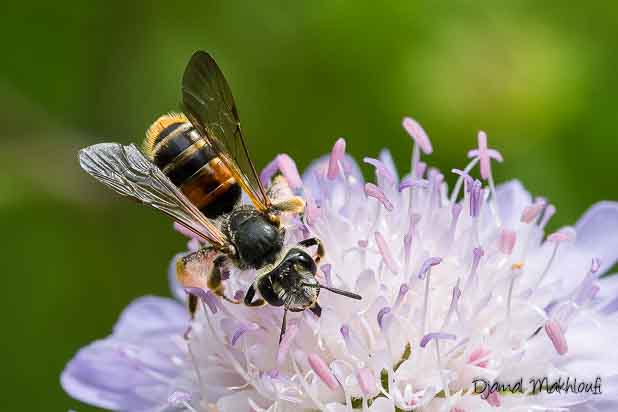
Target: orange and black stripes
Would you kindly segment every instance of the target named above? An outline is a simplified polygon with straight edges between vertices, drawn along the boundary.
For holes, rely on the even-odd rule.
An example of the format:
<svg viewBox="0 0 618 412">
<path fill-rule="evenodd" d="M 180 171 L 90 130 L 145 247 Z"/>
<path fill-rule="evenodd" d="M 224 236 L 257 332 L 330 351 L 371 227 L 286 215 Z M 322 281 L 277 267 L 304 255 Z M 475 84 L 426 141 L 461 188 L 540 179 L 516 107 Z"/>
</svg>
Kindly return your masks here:
<svg viewBox="0 0 618 412">
<path fill-rule="evenodd" d="M 231 211 L 240 198 L 241 194 L 241 189 L 227 168 L 208 144 L 198 133 L 183 115 L 169 114 L 161 117 L 152 125 L 148 131 L 144 145 L 144 150 L 151 159 L 190 200 L 209 218 L 215 218 Z"/>
</svg>

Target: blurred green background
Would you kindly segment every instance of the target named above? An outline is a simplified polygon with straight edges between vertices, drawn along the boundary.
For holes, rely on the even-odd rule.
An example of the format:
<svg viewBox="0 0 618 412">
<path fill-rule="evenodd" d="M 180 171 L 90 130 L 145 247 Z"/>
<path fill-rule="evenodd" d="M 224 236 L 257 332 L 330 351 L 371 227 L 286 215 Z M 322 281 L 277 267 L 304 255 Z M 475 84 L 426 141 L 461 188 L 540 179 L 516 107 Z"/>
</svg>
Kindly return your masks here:
<svg viewBox="0 0 618 412">
<path fill-rule="evenodd" d="M 70 399 L 59 387 L 59 373 L 78 348 L 109 333 L 120 311 L 135 297 L 146 294 L 168 295 L 166 273 L 169 258 L 185 245 L 165 218 L 113 195 L 80 170 L 75 157 L 79 147 L 101 141 L 140 142 L 147 127 L 159 114 L 178 107 L 180 76 L 191 53 L 199 48 L 212 52 L 230 80 L 258 168 L 279 152 L 291 153 L 302 169 L 312 159 L 328 151 L 337 136 L 347 137 L 349 151 L 356 156 L 375 155 L 385 145 L 392 150 L 400 168 L 407 165 L 411 144 L 399 125 L 404 114 L 418 118 L 430 135 L 436 151 L 430 162 L 446 170 L 464 165 L 466 150 L 474 146 L 476 130 L 486 130 L 492 146 L 501 150 L 507 162 L 494 168 L 499 181 L 517 176 L 534 194 L 546 196 L 559 207 L 551 228 L 574 222 L 593 201 L 617 198 L 618 119 L 618 46 L 618 5 L 589 1 L 577 8 L 563 8 L 533 1 L 503 2 L 454 2 L 432 5 L 410 1 L 375 3 L 333 1 L 295 2 L 173 2 L 61 1 L 53 2 L 11 2 L 3 5 L 0 32 L 3 43 L 0 70 L 1 147 L 0 152 L 0 215 L 4 269 L 2 364 L 3 410 L 60 411 L 72 408 L 81 411 L 95 410 Z"/>
</svg>

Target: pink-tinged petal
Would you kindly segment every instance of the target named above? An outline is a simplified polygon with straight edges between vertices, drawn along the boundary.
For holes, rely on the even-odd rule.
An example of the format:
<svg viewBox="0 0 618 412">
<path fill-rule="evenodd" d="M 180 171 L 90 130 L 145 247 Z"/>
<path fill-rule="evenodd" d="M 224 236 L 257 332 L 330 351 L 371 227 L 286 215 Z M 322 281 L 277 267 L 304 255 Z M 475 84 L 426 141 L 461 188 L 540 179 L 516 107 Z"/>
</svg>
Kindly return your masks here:
<svg viewBox="0 0 618 412">
<path fill-rule="evenodd" d="M 307 197 L 306 200 L 305 211 L 305 215 L 307 219 L 307 223 L 309 224 L 313 224 L 320 216 L 320 210 L 317 205 L 314 199 L 310 197 Z"/>
<path fill-rule="evenodd" d="M 289 352 L 291 345 L 297 334 L 299 329 L 296 324 L 289 324 L 279 346 L 277 354 L 277 365 L 281 366 L 285 361 Z"/>
<path fill-rule="evenodd" d="M 376 378 L 373 373 L 369 368 L 360 368 L 356 374 L 356 377 L 362 392 L 366 396 L 374 395 L 377 389 L 376 382 Z"/>
<path fill-rule="evenodd" d="M 374 166 L 377 175 L 382 177 L 391 185 L 395 183 L 396 179 L 395 177 L 385 164 L 380 161 L 380 160 L 368 157 L 366 157 L 362 160 L 366 163 Z"/>
<path fill-rule="evenodd" d="M 328 170 L 330 159 L 330 155 L 327 154 L 312 162 L 305 170 L 302 176 L 303 186 L 306 193 L 308 190 L 315 199 L 320 199 L 322 194 L 318 177 L 326 184 L 330 186 L 331 182 L 326 183 Z M 363 184 L 364 180 L 361 170 L 352 156 L 345 154 L 343 164 L 347 175 L 359 184 Z"/>
<path fill-rule="evenodd" d="M 491 174 L 490 160 L 489 156 L 487 152 L 487 136 L 485 132 L 479 130 L 478 135 L 478 154 L 480 162 L 480 167 L 481 177 L 485 180 L 489 178 L 490 172 Z"/>
<path fill-rule="evenodd" d="M 279 170 L 278 159 L 278 155 L 272 160 L 264 167 L 260 173 L 260 180 L 263 186 L 267 187 L 270 185 L 272 178 L 277 172 Z"/>
<path fill-rule="evenodd" d="M 483 191 L 481 182 L 479 180 L 475 180 L 472 184 L 469 184 L 467 189 L 469 193 L 469 202 L 470 206 L 469 208 L 471 217 L 478 217 L 482 208 L 483 200 Z"/>
<path fill-rule="evenodd" d="M 399 273 L 399 267 L 397 263 L 393 257 L 389 248 L 384 238 L 380 232 L 375 232 L 375 240 L 379 251 L 385 263 L 391 272 L 395 273 Z"/>
<path fill-rule="evenodd" d="M 468 363 L 485 369 L 488 365 L 488 361 L 486 358 L 489 356 L 490 352 L 486 347 L 480 346 L 473 350 L 469 355 L 468 359 Z"/>
<path fill-rule="evenodd" d="M 196 238 L 192 238 L 187 244 L 187 250 L 191 252 L 192 252 L 196 251 L 200 249 L 201 245 L 200 241 Z"/>
<path fill-rule="evenodd" d="M 487 153 L 490 158 L 495 160 L 501 163 L 503 162 L 503 158 L 500 152 L 494 149 L 487 149 Z M 479 155 L 479 151 L 478 149 L 474 149 L 468 151 L 467 157 L 470 158 L 478 157 Z"/>
<path fill-rule="evenodd" d="M 501 400 L 499 395 L 498 392 L 492 392 L 492 393 L 488 395 L 486 400 L 491 406 L 496 407 L 500 407 L 501 405 Z"/>
<path fill-rule="evenodd" d="M 375 199 L 379 201 L 384 207 L 388 212 L 393 211 L 394 207 L 390 200 L 389 200 L 381 189 L 375 185 L 371 183 L 365 183 L 365 191 L 366 195 Z"/>
<path fill-rule="evenodd" d="M 539 215 L 545 206 L 545 202 L 536 202 L 535 204 L 526 207 L 523 212 L 521 218 L 521 222 L 529 224 L 536 220 Z"/>
<path fill-rule="evenodd" d="M 516 232 L 506 229 L 502 229 L 500 234 L 499 247 L 500 251 L 505 254 L 510 255 L 512 252 L 516 243 Z"/>
<path fill-rule="evenodd" d="M 289 186 L 292 190 L 298 189 L 302 187 L 302 181 L 298 172 L 298 170 L 294 161 L 288 154 L 279 154 L 264 168 L 260 174 L 260 181 L 265 187 L 269 186 L 273 177 L 279 170 L 286 180 Z"/>
<path fill-rule="evenodd" d="M 315 353 L 308 354 L 308 361 L 311 367 L 319 378 L 333 391 L 339 389 L 339 384 L 335 377 L 326 363 Z"/>
<path fill-rule="evenodd" d="M 601 259 L 601 266 L 598 272 L 599 276 L 604 273 L 618 261 L 618 202 L 603 201 L 596 204 L 589 208 L 579 220 L 575 227 L 577 233 L 576 246 L 593 256 Z"/>
<path fill-rule="evenodd" d="M 523 211 L 528 205 L 532 204 L 532 198 L 529 192 L 527 192 L 519 180 L 512 180 L 500 185 L 496 188 L 497 204 L 497 208 L 503 221 L 503 226 L 513 228 L 517 226 L 520 221 L 521 215 Z M 485 218 L 491 218 L 490 208 L 484 208 Z"/>
<path fill-rule="evenodd" d="M 602 261 L 598 258 L 594 257 L 596 258 L 592 258 L 592 260 L 590 272 L 593 274 L 598 274 L 599 271 L 601 267 Z"/>
<path fill-rule="evenodd" d="M 379 155 L 379 159 L 385 166 L 395 178 L 396 181 L 398 181 L 399 177 L 395 163 L 389 150 L 388 149 L 384 149 L 380 151 Z"/>
<path fill-rule="evenodd" d="M 559 324 L 554 320 L 551 319 L 545 323 L 545 330 L 552 343 L 558 354 L 563 355 L 568 352 L 568 347 L 564 333 L 561 328 Z"/>
<path fill-rule="evenodd" d="M 340 171 L 339 166 L 340 162 L 343 163 L 345 152 L 346 144 L 345 139 L 339 138 L 334 145 L 329 159 L 328 170 L 327 175 L 328 179 L 333 180 L 339 175 Z"/>
<path fill-rule="evenodd" d="M 488 153 L 490 157 L 500 163 L 504 162 L 503 161 L 503 158 L 500 152 L 496 150 L 492 149 L 488 149 Z"/>
<path fill-rule="evenodd" d="M 420 148 L 425 154 L 431 154 L 433 150 L 431 143 L 428 136 L 420 124 L 413 119 L 409 117 L 405 117 L 402 124 L 404 128 Z"/>
<path fill-rule="evenodd" d="M 174 230 L 190 239 L 199 239 L 199 238 L 195 233 L 188 229 L 184 226 L 174 221 L 173 226 Z"/>
<path fill-rule="evenodd" d="M 281 171 L 283 175 L 286 179 L 291 189 L 298 189 L 302 187 L 302 181 L 299 174 L 296 164 L 290 156 L 286 154 L 281 154 L 278 156 L 279 166 Z"/>
<path fill-rule="evenodd" d="M 573 240 L 575 236 L 574 232 L 568 230 L 562 229 L 561 231 L 555 232 L 551 234 L 547 237 L 547 240 L 551 242 L 562 242 L 569 241 Z"/>
<path fill-rule="evenodd" d="M 424 162 L 419 161 L 417 164 L 414 172 L 416 172 L 414 174 L 417 179 L 423 179 L 423 177 L 427 168 L 427 164 Z"/>
<path fill-rule="evenodd" d="M 409 175 L 402 179 L 402 180 L 398 188 L 399 192 L 403 191 L 404 189 L 412 187 L 417 188 L 429 188 L 430 184 L 428 180 L 422 179 L 412 179 Z"/>
</svg>

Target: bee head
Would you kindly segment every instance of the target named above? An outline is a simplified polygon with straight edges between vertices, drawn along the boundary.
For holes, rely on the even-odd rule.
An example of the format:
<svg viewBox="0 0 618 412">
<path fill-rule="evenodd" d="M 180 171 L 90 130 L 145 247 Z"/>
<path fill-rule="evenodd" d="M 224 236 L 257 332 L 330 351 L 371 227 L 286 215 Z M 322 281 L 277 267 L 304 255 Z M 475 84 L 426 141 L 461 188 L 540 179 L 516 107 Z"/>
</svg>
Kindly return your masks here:
<svg viewBox="0 0 618 412">
<path fill-rule="evenodd" d="M 297 248 L 292 248 L 287 253 L 280 263 L 268 275 L 269 281 L 267 284 L 269 289 L 271 289 L 279 304 L 293 311 L 300 311 L 305 309 L 317 301 L 320 290 L 320 286 L 315 277 L 317 266 L 314 260 L 308 253 L 301 249 Z M 267 291 L 261 291 L 263 296 L 272 295 Z M 276 302 L 269 302 L 273 304 Z"/>
<path fill-rule="evenodd" d="M 315 276 L 317 269 L 316 261 L 306 252 L 299 248 L 291 248 L 277 266 L 267 274 L 258 280 L 258 288 L 263 298 L 270 304 L 276 306 L 283 306 L 290 311 L 301 311 L 314 306 L 317 302 L 321 289 L 325 289 L 334 293 L 354 299 L 360 300 L 361 296 L 357 294 L 325 285 L 319 283 Z"/>
</svg>

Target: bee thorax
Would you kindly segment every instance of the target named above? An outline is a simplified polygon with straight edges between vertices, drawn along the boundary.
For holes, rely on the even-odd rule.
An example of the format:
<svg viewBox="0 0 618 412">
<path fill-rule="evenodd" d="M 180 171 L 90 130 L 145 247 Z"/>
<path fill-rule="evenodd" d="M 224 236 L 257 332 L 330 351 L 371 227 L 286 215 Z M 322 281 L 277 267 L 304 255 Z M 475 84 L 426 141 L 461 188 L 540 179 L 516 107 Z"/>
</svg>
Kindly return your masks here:
<svg viewBox="0 0 618 412">
<path fill-rule="evenodd" d="M 260 268 L 275 262 L 283 246 L 284 234 L 284 230 L 272 224 L 265 216 L 254 209 L 242 208 L 238 208 L 231 213 L 224 227 L 226 233 L 232 241 L 236 249 L 240 267 Z"/>
</svg>

